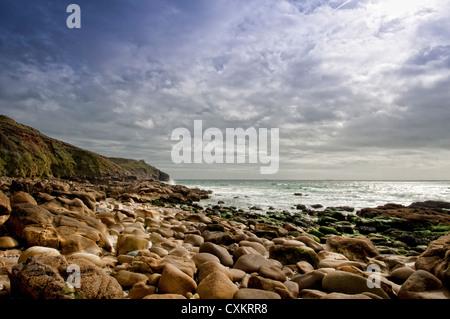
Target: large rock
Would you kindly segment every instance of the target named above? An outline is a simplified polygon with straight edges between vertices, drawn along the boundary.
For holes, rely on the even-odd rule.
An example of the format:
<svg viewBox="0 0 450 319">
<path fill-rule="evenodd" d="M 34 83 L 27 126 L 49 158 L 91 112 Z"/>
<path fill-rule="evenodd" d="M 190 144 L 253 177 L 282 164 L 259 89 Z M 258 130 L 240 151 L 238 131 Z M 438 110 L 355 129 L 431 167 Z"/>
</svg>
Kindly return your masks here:
<svg viewBox="0 0 450 319">
<path fill-rule="evenodd" d="M 233 280 L 233 277 L 228 268 L 224 266 L 218 262 L 212 261 L 208 261 L 206 262 L 201 264 L 198 269 L 198 275 L 197 279 L 199 283 L 200 282 L 210 274 L 213 272 L 218 271 L 222 272 L 231 280 Z"/>
<path fill-rule="evenodd" d="M 322 288 L 322 281 L 326 274 L 318 270 L 315 270 L 304 274 L 294 276 L 291 280 L 297 283 L 300 291 L 304 289 L 310 289 L 321 290 Z"/>
<path fill-rule="evenodd" d="M 280 261 L 284 265 L 294 265 L 300 261 L 306 261 L 311 264 L 316 269 L 319 261 L 319 259 L 316 252 L 311 248 L 308 247 L 290 246 L 274 245 L 269 247 L 269 257 L 276 260 Z"/>
<path fill-rule="evenodd" d="M 249 288 L 260 289 L 270 291 L 277 293 L 281 296 L 282 299 L 294 299 L 293 295 L 291 293 L 283 283 L 279 281 L 266 278 L 259 276 L 253 275 L 249 278 L 247 288 Z"/>
<path fill-rule="evenodd" d="M 72 252 L 83 251 L 95 254 L 101 254 L 103 249 L 107 251 L 111 251 L 112 247 L 107 236 L 107 227 L 95 218 L 77 213 L 64 210 L 55 212 L 55 214 L 44 208 L 30 203 L 22 203 L 14 206 L 9 218 L 5 225 L 10 233 L 15 237 L 24 241 L 29 246 L 44 246 L 58 249 L 67 254 Z"/>
<path fill-rule="evenodd" d="M 390 273 L 388 279 L 395 283 L 399 284 L 403 284 L 415 271 L 411 267 L 405 266 L 397 268 Z"/>
<path fill-rule="evenodd" d="M 368 292 L 373 293 L 385 299 L 389 299 L 389 296 L 385 293 L 383 289 L 375 287 L 371 288 L 370 289 L 366 278 L 349 272 L 336 270 L 329 273 L 323 278 L 322 283 L 322 288 L 330 292 L 337 292 L 347 294 L 359 294 L 364 292 Z"/>
<path fill-rule="evenodd" d="M 3 236 L 1 237 L 0 238 L 0 249 L 8 249 L 13 248 L 19 246 L 19 244 L 17 240 L 9 236 Z"/>
<path fill-rule="evenodd" d="M 421 226 L 427 223 L 437 224 L 438 223 L 450 225 L 450 216 L 444 208 L 448 207 L 450 203 L 442 202 L 425 202 L 421 203 L 414 203 L 407 207 L 396 204 L 388 204 L 374 208 L 365 208 L 356 213 L 358 216 L 370 218 L 377 216 L 390 217 L 403 221 L 409 227 L 413 227 L 417 225 Z"/>
<path fill-rule="evenodd" d="M 34 299 L 71 299 L 75 298 L 94 299 L 114 299 L 123 298 L 124 294 L 119 284 L 114 278 L 110 276 L 102 269 L 83 258 L 69 258 L 67 259 L 63 256 L 49 256 L 42 255 L 29 257 L 27 262 L 18 264 L 12 268 L 11 275 L 11 290 L 12 294 L 15 298 Z M 76 273 L 68 267 L 75 264 L 76 270 L 78 267 L 80 276 L 79 287 L 69 287 L 68 282 L 74 283 L 70 277 Z"/>
<path fill-rule="evenodd" d="M 120 234 L 118 240 L 118 254 L 126 254 L 129 252 L 139 250 L 144 250 L 149 248 L 149 243 L 148 239 L 139 236 L 128 234 Z"/>
<path fill-rule="evenodd" d="M 223 271 L 214 271 L 211 273 L 201 281 L 197 288 L 197 292 L 201 299 L 232 299 L 238 288 Z"/>
<path fill-rule="evenodd" d="M 370 240 L 366 238 L 353 238 L 341 236 L 331 236 L 327 238 L 326 244 L 329 250 L 339 253 L 343 255 L 349 259 L 363 262 L 367 262 L 368 258 L 378 256 L 379 252 Z"/>
<path fill-rule="evenodd" d="M 9 215 L 11 211 L 10 199 L 5 195 L 4 195 L 2 191 L 0 191 L 0 227 L 9 217 Z"/>
<path fill-rule="evenodd" d="M 430 272 L 438 278 L 443 281 L 444 285 L 450 290 L 450 280 L 449 276 L 450 260 L 450 231 L 447 234 L 429 243 L 427 250 L 420 255 L 415 264 L 415 268 L 425 270 Z"/>
<path fill-rule="evenodd" d="M 125 270 L 121 270 L 117 272 L 117 273 L 114 277 L 119 283 L 122 287 L 127 287 L 129 288 L 140 282 L 142 282 L 146 283 L 148 279 L 146 275 Z"/>
<path fill-rule="evenodd" d="M 39 255 L 52 256 L 57 256 L 61 255 L 59 251 L 56 249 L 47 247 L 37 246 L 32 246 L 34 247 L 30 247 L 21 253 L 18 260 L 18 263 L 26 263 L 29 258 L 33 256 Z"/>
<path fill-rule="evenodd" d="M 37 205 L 37 203 L 35 199 L 29 194 L 25 192 L 21 191 L 19 191 L 10 196 L 11 207 L 12 206 L 14 206 L 18 204 L 25 203 L 30 203 L 36 205 Z"/>
<path fill-rule="evenodd" d="M 206 242 L 200 246 L 199 251 L 201 253 L 203 252 L 210 253 L 218 257 L 220 261 L 224 266 L 228 266 L 229 267 L 233 266 L 233 258 L 230 254 L 227 249 L 219 245 L 210 242 Z"/>
<path fill-rule="evenodd" d="M 279 267 L 281 270 L 281 264 L 275 260 L 270 260 L 259 254 L 248 254 L 241 256 L 235 263 L 233 268 L 239 269 L 244 271 L 248 273 L 255 272 L 262 266 L 272 266 Z"/>
<path fill-rule="evenodd" d="M 170 264 L 165 264 L 163 271 L 158 283 L 158 288 L 160 293 L 165 294 L 180 294 L 184 296 L 188 293 L 192 293 L 197 287 L 197 285 L 193 278 L 188 275 L 174 266 Z"/>
<path fill-rule="evenodd" d="M 398 293 L 398 299 L 450 299 L 450 293 L 443 286 L 441 281 L 435 276 L 428 272 L 424 270 L 418 270 L 411 274 L 405 282 L 401 287 Z"/>
</svg>

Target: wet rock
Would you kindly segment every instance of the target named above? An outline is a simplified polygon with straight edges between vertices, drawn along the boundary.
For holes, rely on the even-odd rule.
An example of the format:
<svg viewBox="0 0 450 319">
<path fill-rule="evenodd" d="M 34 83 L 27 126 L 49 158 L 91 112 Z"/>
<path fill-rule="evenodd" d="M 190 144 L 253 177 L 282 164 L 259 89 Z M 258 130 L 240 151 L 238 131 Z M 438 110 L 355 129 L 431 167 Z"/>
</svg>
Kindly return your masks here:
<svg viewBox="0 0 450 319">
<path fill-rule="evenodd" d="M 303 274 L 294 276 L 294 277 L 290 280 L 297 283 L 300 291 L 304 289 L 312 289 L 321 290 L 322 288 L 322 281 L 325 276 L 323 272 L 316 270 Z"/>
<path fill-rule="evenodd" d="M 360 276 L 349 272 L 336 270 L 327 274 L 322 281 L 322 287 L 326 290 L 330 292 L 337 292 L 347 294 L 359 294 L 365 292 L 370 292 L 375 294 L 385 299 L 389 299 L 389 296 L 380 288 L 369 288 L 366 278 Z"/>
<path fill-rule="evenodd" d="M 443 289 L 442 282 L 437 277 L 426 271 L 420 269 L 411 274 L 401 287 L 398 293 L 398 299 L 446 299 L 450 298 L 450 294 L 447 290 Z"/>
<path fill-rule="evenodd" d="M 10 199 L 0 190 L 0 227 L 9 217 L 9 215 L 11 211 Z"/>
<path fill-rule="evenodd" d="M 124 297 L 123 292 L 118 282 L 112 277 L 106 274 L 106 272 L 85 259 L 68 258 L 67 260 L 62 256 L 46 256 L 42 255 L 29 258 L 26 263 L 20 263 L 12 268 L 11 281 L 11 290 L 14 297 L 28 299 L 70 299 L 74 298 L 97 299 L 115 299 Z M 78 266 L 80 271 L 80 284 L 79 288 L 68 287 L 67 282 L 72 272 L 67 268 L 73 264 Z"/>
<path fill-rule="evenodd" d="M 389 275 L 388 279 L 398 284 L 402 284 L 416 271 L 410 267 L 406 266 L 404 266 L 396 269 L 392 271 Z"/>
<path fill-rule="evenodd" d="M 366 238 L 353 238 L 341 236 L 331 236 L 327 238 L 326 244 L 329 250 L 342 254 L 348 258 L 348 259 L 353 260 L 365 262 L 368 257 L 374 257 L 380 254 L 379 252 L 370 240 Z"/>
<path fill-rule="evenodd" d="M 210 242 L 206 242 L 200 246 L 199 252 L 205 252 L 210 253 L 218 257 L 221 263 L 226 266 L 230 267 L 233 266 L 233 258 L 227 250 L 227 249 L 221 246 L 214 244 Z"/>
<path fill-rule="evenodd" d="M 233 268 L 239 269 L 249 273 L 258 271 L 259 268 L 264 265 L 267 266 L 272 266 L 279 267 L 281 270 L 281 264 L 278 262 L 274 260 L 270 260 L 259 254 L 248 254 L 241 256 L 235 263 Z"/>
<path fill-rule="evenodd" d="M 306 261 L 312 265 L 316 268 L 319 260 L 317 255 L 313 249 L 307 247 L 285 246 L 278 245 L 274 245 L 269 248 L 269 257 L 276 260 L 280 261 L 284 265 L 292 264 L 293 265 L 300 261 Z"/>
</svg>

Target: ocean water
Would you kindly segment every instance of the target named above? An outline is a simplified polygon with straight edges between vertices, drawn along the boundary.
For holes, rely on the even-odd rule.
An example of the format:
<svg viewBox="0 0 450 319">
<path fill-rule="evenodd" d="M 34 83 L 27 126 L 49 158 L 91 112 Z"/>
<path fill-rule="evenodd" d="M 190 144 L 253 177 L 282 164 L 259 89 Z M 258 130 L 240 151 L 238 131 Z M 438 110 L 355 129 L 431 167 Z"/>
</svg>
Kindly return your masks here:
<svg viewBox="0 0 450 319">
<path fill-rule="evenodd" d="M 316 204 L 321 204 L 324 210 L 327 207 L 347 206 L 354 207 L 355 211 L 367 207 L 375 207 L 389 203 L 395 203 L 407 206 L 414 202 L 430 200 L 446 201 L 450 202 L 450 181 L 366 181 L 308 180 L 178 180 L 174 183 L 213 191 L 211 198 L 200 202 L 203 207 L 210 205 L 216 205 L 219 201 L 223 201 L 225 206 L 233 206 L 247 210 L 251 207 L 256 206 L 260 207 L 263 212 L 269 210 L 269 206 L 278 211 L 286 210 L 296 211 L 296 204 L 302 204 L 309 208 Z M 301 196 L 293 195 L 300 192 Z"/>
</svg>

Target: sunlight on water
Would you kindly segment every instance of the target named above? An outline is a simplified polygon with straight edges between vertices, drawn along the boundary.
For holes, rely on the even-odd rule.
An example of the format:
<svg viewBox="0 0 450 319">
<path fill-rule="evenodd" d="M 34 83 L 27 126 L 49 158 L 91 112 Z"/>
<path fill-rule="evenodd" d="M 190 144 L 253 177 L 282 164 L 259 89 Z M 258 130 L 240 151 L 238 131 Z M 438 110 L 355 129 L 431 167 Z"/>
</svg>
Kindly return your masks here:
<svg viewBox="0 0 450 319">
<path fill-rule="evenodd" d="M 365 207 L 374 207 L 390 203 L 395 203 L 407 206 L 414 202 L 430 200 L 450 201 L 450 181 L 275 181 L 265 180 L 261 181 L 239 180 L 235 181 L 221 180 L 181 180 L 175 182 L 178 184 L 212 190 L 214 192 L 209 200 L 201 201 L 202 206 L 213 205 L 222 200 L 226 206 L 234 206 L 244 209 L 248 209 L 253 206 L 258 206 L 267 211 L 271 205 L 276 210 L 286 210 L 295 211 L 296 204 L 303 204 L 310 208 L 312 204 L 321 204 L 324 208 L 328 207 L 347 206 L 354 207 L 355 211 Z M 294 193 L 301 193 L 301 196 L 295 196 Z"/>
</svg>

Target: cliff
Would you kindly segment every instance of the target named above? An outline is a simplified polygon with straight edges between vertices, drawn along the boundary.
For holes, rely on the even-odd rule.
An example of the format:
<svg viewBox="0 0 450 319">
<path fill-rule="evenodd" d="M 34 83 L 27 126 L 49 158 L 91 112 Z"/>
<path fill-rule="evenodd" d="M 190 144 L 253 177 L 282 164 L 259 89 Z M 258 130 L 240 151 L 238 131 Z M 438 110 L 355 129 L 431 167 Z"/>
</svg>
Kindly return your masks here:
<svg viewBox="0 0 450 319">
<path fill-rule="evenodd" d="M 98 154 L 46 136 L 34 128 L 21 124 L 6 116 L 0 114 L 0 175 L 11 177 L 20 177 L 37 178 L 54 177 L 68 179 L 80 178 L 84 179 L 121 178 L 151 179 L 165 181 L 170 179 L 169 175 L 144 162 L 130 159 L 110 158 Z"/>
</svg>

